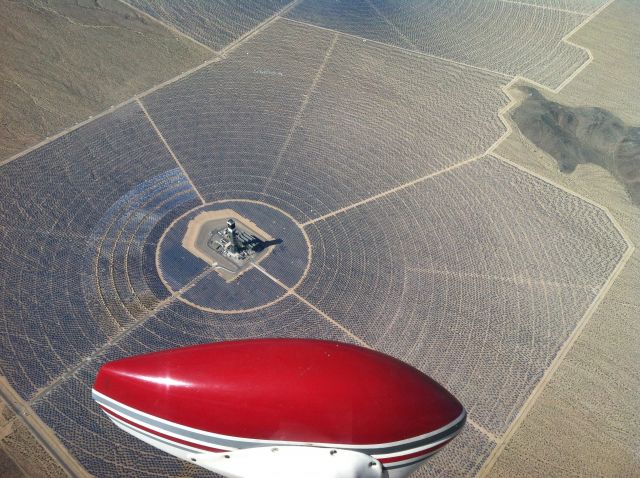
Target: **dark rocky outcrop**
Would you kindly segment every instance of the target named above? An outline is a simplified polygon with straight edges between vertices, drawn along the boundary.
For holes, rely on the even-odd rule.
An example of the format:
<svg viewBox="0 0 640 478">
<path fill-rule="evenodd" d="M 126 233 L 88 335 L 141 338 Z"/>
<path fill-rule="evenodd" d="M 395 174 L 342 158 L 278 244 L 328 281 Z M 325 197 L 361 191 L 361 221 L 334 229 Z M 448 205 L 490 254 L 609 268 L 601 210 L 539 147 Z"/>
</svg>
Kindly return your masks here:
<svg viewBox="0 0 640 478">
<path fill-rule="evenodd" d="M 607 170 L 624 185 L 633 202 L 640 206 L 640 128 L 627 126 L 624 122 L 605 109 L 594 107 L 571 107 L 547 100 L 539 91 L 530 87 L 518 87 L 526 95 L 522 102 L 512 113 L 512 117 L 521 131 L 530 141 L 550 155 L 558 162 L 560 170 L 566 173 L 572 173 L 578 164 L 589 163 L 597 164 Z"/>
</svg>

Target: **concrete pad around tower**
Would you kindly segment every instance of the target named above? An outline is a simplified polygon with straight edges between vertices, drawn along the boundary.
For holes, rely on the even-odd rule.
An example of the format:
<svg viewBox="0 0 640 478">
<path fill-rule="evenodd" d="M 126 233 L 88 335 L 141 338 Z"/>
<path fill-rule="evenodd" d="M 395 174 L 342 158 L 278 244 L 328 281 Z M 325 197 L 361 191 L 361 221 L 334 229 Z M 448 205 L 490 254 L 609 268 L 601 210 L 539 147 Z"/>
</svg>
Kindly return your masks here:
<svg viewBox="0 0 640 478">
<path fill-rule="evenodd" d="M 248 219 L 244 218 L 232 209 L 203 211 L 188 222 L 186 233 L 182 241 L 182 247 L 214 268 L 219 275 L 228 282 L 235 280 L 253 265 L 262 261 L 271 251 L 273 246 L 280 242 L 262 230 L 254 223 Z M 232 221 L 241 241 L 244 237 L 247 247 L 246 255 L 241 252 L 235 254 L 225 251 L 221 243 L 224 239 L 224 233 L 228 228 L 228 221 Z"/>
<path fill-rule="evenodd" d="M 303 280 L 310 263 L 311 247 L 307 236 L 301 225 L 285 212 L 266 203 L 244 200 L 226 200 L 199 206 L 185 213 L 170 224 L 160 239 L 156 253 L 156 264 L 163 283 L 179 300 L 199 309 L 215 312 L 234 312 L 265 307 L 281 300 Z"/>
</svg>

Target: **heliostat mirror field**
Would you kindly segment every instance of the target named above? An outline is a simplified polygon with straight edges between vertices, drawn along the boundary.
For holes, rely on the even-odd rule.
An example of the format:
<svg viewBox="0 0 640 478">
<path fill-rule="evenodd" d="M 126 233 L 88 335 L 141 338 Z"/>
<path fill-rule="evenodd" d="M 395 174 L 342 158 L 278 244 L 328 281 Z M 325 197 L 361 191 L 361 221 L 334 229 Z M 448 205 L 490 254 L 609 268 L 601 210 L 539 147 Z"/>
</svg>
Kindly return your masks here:
<svg viewBox="0 0 640 478">
<path fill-rule="evenodd" d="M 143 444 L 114 428 L 90 398 L 90 388 L 100 364 L 119 357 L 178 346 L 246 337 L 312 337 L 346 341 L 373 347 L 408 362 L 443 383 L 468 408 L 470 420 L 463 434 L 419 471 L 419 476 L 474 476 L 501 439 L 559 351 L 599 295 L 630 245 L 604 210 L 492 154 L 494 147 L 509 131 L 501 115 L 511 102 L 503 88 L 518 75 L 552 89 L 558 87 L 586 62 L 586 53 L 563 38 L 604 2 L 543 1 L 531 2 L 330 2 L 235 2 L 217 10 L 194 0 L 178 11 L 171 2 L 134 0 L 133 5 L 214 50 L 213 61 L 164 86 L 144 94 L 74 130 L 0 166 L 0 318 L 0 364 L 10 383 L 88 471 L 97 476 L 206 476 L 204 472 Z M 181 246 L 189 221 L 202 212 L 230 208 L 274 239 L 270 253 L 228 282 L 212 266 Z"/>
</svg>

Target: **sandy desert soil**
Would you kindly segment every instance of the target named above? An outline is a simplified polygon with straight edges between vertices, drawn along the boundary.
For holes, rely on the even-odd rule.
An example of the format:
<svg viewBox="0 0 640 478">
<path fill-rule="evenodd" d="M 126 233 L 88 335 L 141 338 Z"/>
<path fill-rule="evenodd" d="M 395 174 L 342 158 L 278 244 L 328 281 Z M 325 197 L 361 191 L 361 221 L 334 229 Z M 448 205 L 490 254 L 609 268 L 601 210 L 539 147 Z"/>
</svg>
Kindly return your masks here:
<svg viewBox="0 0 640 478">
<path fill-rule="evenodd" d="M 1 400 L 0 402 L 0 476 L 7 477 L 21 477 L 25 476 L 23 472 L 7 453 L 4 448 L 3 440 L 13 432 L 14 428 L 13 415 L 11 412 Z"/>
<path fill-rule="evenodd" d="M 4 470 L 0 466 L 0 476 L 7 477 L 22 476 L 44 478 L 62 478 L 67 476 L 63 470 L 49 454 L 40 446 L 21 421 L 15 419 L 13 432 L 3 439 L 0 443 L 0 461 L 1 463 L 3 453 L 10 462 Z M 10 471 L 13 467 L 13 471 L 18 470 L 20 474 L 13 475 L 8 473 L 4 475 L 4 471 Z"/>
<path fill-rule="evenodd" d="M 107 0 L 102 2 L 61 0 L 48 2 L 38 0 L 0 1 L 0 96 L 3 100 L 0 104 L 0 161 L 50 136 L 182 72 L 212 57 L 210 51 L 145 17 L 115 0 Z"/>
<path fill-rule="evenodd" d="M 640 253 L 636 250 L 533 407 L 495 462 L 487 475 L 496 477 L 607 476 L 637 476 L 640 465 L 640 417 L 640 378 L 637 369 L 640 358 Z M 570 40 L 591 48 L 595 60 L 557 95 L 544 93 L 551 100 L 576 107 L 591 106 L 607 109 L 626 122 L 637 125 L 640 118 L 636 73 L 640 67 L 640 31 L 637 27 L 640 16 L 640 4 L 629 0 L 617 0 Z M 636 245 L 640 244 L 640 209 L 633 204 L 624 186 L 602 167 L 592 164 L 579 164 L 573 173 L 561 173 L 555 160 L 531 143 L 517 130 L 497 149 L 498 153 L 606 207 Z"/>
<path fill-rule="evenodd" d="M 637 126 L 640 122 L 640 91 L 637 80 L 640 62 L 640 28 L 640 12 L 639 3 L 634 0 L 615 0 L 586 25 L 571 36 L 569 40 L 590 50 L 594 58 L 593 62 L 589 65 L 557 94 L 547 94 L 548 99 L 573 106 L 591 106 L 605 108 L 625 122 Z"/>
<path fill-rule="evenodd" d="M 62 469 L 36 441 L 21 421 L 16 419 L 11 410 L 0 399 L 0 476 L 10 478 L 33 477 L 62 477 L 66 476 Z"/>
<path fill-rule="evenodd" d="M 89 475 L 83 469 L 60 443 L 55 435 L 9 385 L 5 377 L 0 375 L 0 476 L 5 477 L 24 476 L 31 477 L 54 478 L 68 476 L 85 477 Z M 48 447 L 46 450 L 43 443 Z"/>
<path fill-rule="evenodd" d="M 4 450 L 0 449 L 0 476 L 20 478 L 25 476 L 21 469 L 17 467 L 17 466 L 6 453 Z"/>
</svg>

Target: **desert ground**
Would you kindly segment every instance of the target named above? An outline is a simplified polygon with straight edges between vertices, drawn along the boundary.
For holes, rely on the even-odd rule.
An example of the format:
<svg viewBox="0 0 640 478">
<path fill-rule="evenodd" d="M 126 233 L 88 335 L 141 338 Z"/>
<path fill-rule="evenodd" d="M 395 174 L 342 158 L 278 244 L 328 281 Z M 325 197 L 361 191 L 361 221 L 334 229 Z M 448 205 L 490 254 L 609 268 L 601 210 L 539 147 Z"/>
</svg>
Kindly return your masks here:
<svg viewBox="0 0 640 478">
<path fill-rule="evenodd" d="M 212 57 L 211 51 L 176 32 L 164 27 L 115 0 L 101 2 L 81 1 L 77 2 L 28 0 L 22 1 L 3 0 L 0 4 L 0 42 L 3 46 L 0 61 L 0 90 L 3 100 L 0 104 L 0 160 L 5 159 L 105 110 L 137 94 L 208 60 Z"/>
<path fill-rule="evenodd" d="M 633 246 L 640 240 L 637 187 L 640 110 L 634 75 L 640 66 L 637 48 L 640 7 L 630 0 L 432 1 L 417 3 L 322 1 L 215 2 L 144 0 L 95 2 L 3 2 L 3 86 L 0 178 L 0 381 L 4 405 L 0 427 L 0 469 L 17 476 L 209 476 L 202 470 L 141 443 L 113 426 L 91 399 L 90 390 L 98 368 L 109 359 L 179 346 L 245 337 L 315 337 L 357 343 L 393 355 L 434 377 L 462 401 L 470 416 L 462 435 L 417 471 L 417 476 L 634 476 L 638 461 L 640 262 Z M 230 284 L 181 246 L 189 219 L 202 211 L 230 208 L 281 242 L 261 263 Z"/>
</svg>

